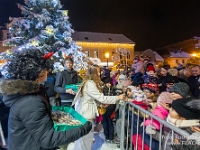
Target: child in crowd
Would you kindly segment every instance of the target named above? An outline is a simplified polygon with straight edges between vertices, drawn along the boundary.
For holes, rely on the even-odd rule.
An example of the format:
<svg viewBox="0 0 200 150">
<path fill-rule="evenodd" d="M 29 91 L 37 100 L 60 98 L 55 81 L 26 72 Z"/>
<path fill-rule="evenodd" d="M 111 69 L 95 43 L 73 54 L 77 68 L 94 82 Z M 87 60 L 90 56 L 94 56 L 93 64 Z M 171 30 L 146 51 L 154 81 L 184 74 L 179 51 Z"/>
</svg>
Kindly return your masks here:
<svg viewBox="0 0 200 150">
<path fill-rule="evenodd" d="M 110 104 L 106 109 L 105 115 L 104 113 L 102 116 L 103 118 L 102 123 L 104 131 L 104 133 L 106 140 L 107 143 L 112 143 L 112 142 L 114 138 L 114 127 L 111 117 L 112 114 L 115 110 L 116 105 L 114 104 Z M 113 87 L 111 83 L 112 83 L 112 79 L 110 78 L 108 78 L 104 80 L 104 84 L 105 84 L 103 88 L 103 92 L 105 96 L 111 96 L 116 95 L 114 89 L 113 91 Z"/>
<path fill-rule="evenodd" d="M 152 83 L 150 84 L 143 84 L 142 87 L 144 92 L 146 96 L 146 102 L 149 106 L 149 111 L 153 111 L 151 110 L 155 109 L 157 102 L 156 104 L 157 98 L 158 88 L 157 84 L 152 84 Z"/>
<path fill-rule="evenodd" d="M 126 75 L 121 74 L 118 78 L 117 82 L 118 80 L 118 82 L 116 86 L 117 91 L 115 92 L 119 93 L 122 93 L 122 91 L 121 91 L 123 87 L 124 82 L 127 80 L 127 79 Z"/>
<path fill-rule="evenodd" d="M 133 93 L 133 99 L 132 103 L 139 106 L 144 109 L 147 110 L 148 109 L 148 105 L 146 103 L 146 97 L 145 93 L 141 90 L 137 90 L 139 91 L 137 93 Z M 144 117 L 143 116 L 143 113 L 140 112 L 140 116 Z M 138 114 L 137 113 L 137 111 L 136 109 L 134 113 Z"/>
<path fill-rule="evenodd" d="M 172 101 L 172 97 L 170 93 L 166 92 L 162 92 L 159 96 L 157 100 L 157 104 L 156 108 L 152 111 L 152 114 L 162 119 L 163 120 L 165 120 L 168 115 L 168 109 L 167 109 L 161 105 L 163 105 L 163 104 L 167 105 L 171 105 Z M 155 127 L 156 130 L 160 130 L 160 123 L 158 121 L 154 120 L 152 120 L 152 126 Z M 151 120 L 149 119 L 147 119 L 144 123 L 145 126 L 147 126 L 151 125 Z"/>
<path fill-rule="evenodd" d="M 142 77 L 144 81 L 145 84 L 147 84 L 151 83 L 156 84 L 158 80 L 158 78 L 157 78 L 155 69 L 153 65 L 149 65 L 146 71 L 143 75 Z"/>
</svg>

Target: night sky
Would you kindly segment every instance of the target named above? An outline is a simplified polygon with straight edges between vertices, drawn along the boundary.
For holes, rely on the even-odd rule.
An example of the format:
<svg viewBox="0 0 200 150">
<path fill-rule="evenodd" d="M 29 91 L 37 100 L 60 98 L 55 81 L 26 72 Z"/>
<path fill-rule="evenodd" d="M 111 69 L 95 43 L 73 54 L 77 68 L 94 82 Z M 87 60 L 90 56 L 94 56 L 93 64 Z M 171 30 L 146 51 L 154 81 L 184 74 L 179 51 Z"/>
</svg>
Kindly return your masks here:
<svg viewBox="0 0 200 150">
<path fill-rule="evenodd" d="M 61 0 L 61 2 L 64 6 L 64 10 L 65 9 L 69 10 L 70 21 L 74 30 L 79 31 L 104 32 L 102 33 L 116 33 L 123 34 L 129 38 L 136 43 L 136 50 L 144 50 L 148 48 L 154 49 L 160 46 L 176 42 L 196 36 L 200 35 L 200 0 L 132 0 Z M 11 16 L 16 17 L 21 16 L 20 11 L 17 7 L 15 3 L 19 3 L 23 4 L 23 0 L 0 0 L 0 25 L 4 25 L 4 23 L 8 22 L 8 17 Z"/>
</svg>

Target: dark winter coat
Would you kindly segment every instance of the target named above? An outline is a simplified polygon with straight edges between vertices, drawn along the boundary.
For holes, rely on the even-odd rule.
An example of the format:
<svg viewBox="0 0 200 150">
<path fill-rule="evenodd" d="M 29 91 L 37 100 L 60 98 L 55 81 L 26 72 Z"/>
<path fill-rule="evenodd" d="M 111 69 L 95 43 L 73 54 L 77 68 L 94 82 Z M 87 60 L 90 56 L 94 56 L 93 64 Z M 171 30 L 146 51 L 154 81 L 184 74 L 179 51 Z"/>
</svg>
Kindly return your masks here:
<svg viewBox="0 0 200 150">
<path fill-rule="evenodd" d="M 56 76 L 56 81 L 55 85 L 54 90 L 59 93 L 61 100 L 67 100 L 74 99 L 75 96 L 71 94 L 67 93 L 66 92 L 65 85 L 74 84 L 81 82 L 82 82 L 82 79 L 80 78 L 75 70 L 73 70 L 70 72 L 66 70 L 65 70 L 61 72 L 58 72 Z"/>
<path fill-rule="evenodd" d="M 191 76 L 188 78 L 188 82 L 189 84 L 190 90 L 193 96 L 198 99 L 200 98 L 200 82 L 198 81 L 200 77 L 200 76 Z"/>
<path fill-rule="evenodd" d="M 2 80 L 0 83 L 0 92 L 4 94 L 3 99 L 4 102 L 7 107 L 10 107 L 10 111 L 8 127 L 8 150 L 39 150 L 40 147 L 49 148 L 57 147 L 61 145 L 68 144 L 76 140 L 80 137 L 86 134 L 81 128 L 78 128 L 67 131 L 58 132 L 53 130 L 53 122 L 51 118 L 51 113 L 50 104 L 48 103 L 48 99 L 38 83 L 33 81 L 19 80 Z"/>
</svg>

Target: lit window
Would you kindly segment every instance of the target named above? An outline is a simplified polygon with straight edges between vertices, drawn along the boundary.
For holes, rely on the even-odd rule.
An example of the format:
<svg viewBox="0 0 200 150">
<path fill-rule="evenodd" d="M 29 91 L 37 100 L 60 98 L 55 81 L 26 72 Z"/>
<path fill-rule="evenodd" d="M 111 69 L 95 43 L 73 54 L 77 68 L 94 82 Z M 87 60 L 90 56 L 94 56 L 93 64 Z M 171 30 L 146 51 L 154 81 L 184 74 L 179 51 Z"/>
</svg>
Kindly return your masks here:
<svg viewBox="0 0 200 150">
<path fill-rule="evenodd" d="M 89 51 L 85 51 L 86 56 L 89 57 L 90 53 L 89 55 Z"/>
<path fill-rule="evenodd" d="M 98 51 L 94 51 L 94 58 L 98 58 Z"/>
<path fill-rule="evenodd" d="M 9 33 L 7 33 L 7 39 L 11 39 L 11 34 Z"/>
</svg>

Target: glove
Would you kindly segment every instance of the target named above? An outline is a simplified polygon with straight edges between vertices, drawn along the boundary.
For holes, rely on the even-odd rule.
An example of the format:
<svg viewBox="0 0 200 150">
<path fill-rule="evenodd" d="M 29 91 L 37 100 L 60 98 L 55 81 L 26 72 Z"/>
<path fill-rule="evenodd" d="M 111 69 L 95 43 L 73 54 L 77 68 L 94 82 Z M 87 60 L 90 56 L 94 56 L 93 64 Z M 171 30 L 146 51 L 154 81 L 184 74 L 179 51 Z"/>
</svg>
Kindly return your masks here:
<svg viewBox="0 0 200 150">
<path fill-rule="evenodd" d="M 81 133 L 81 137 L 87 134 L 91 131 L 92 127 L 92 123 L 89 121 L 87 121 L 84 125 L 80 127 Z"/>
<path fill-rule="evenodd" d="M 146 128 L 146 133 L 149 134 L 156 134 L 156 128 L 154 126 L 150 125 L 149 124 Z"/>
</svg>

